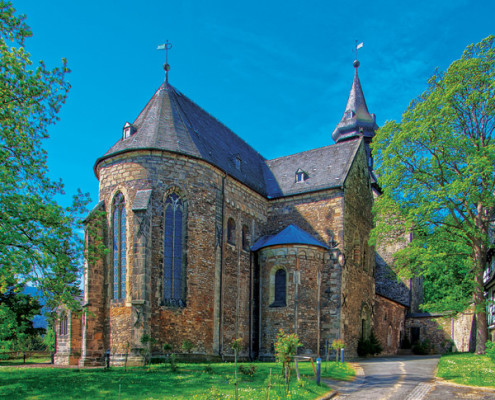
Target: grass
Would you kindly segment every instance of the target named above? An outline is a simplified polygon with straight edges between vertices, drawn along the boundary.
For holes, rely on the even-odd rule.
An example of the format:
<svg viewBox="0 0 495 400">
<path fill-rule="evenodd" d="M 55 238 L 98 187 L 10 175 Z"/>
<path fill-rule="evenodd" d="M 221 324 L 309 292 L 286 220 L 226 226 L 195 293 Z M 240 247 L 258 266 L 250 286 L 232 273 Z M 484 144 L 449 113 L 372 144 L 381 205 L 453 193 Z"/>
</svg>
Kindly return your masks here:
<svg viewBox="0 0 495 400">
<path fill-rule="evenodd" d="M 50 357 L 27 357 L 25 363 L 24 362 L 23 358 L 10 359 L 6 360 L 1 360 L 0 358 L 0 366 L 16 366 L 26 364 L 49 364 L 51 361 Z"/>
<path fill-rule="evenodd" d="M 24 368 L 5 367 L 0 369 L 0 398 L 19 399 L 147 399 L 190 399 L 201 400 L 234 398 L 234 365 L 230 363 L 206 364 L 179 364 L 178 372 L 172 372 L 169 365 L 165 364 L 151 366 L 150 370 L 143 368 L 130 368 L 126 373 L 123 368 L 99 369 Z M 328 392 L 330 388 L 323 384 L 317 387 L 310 363 L 299 363 L 299 369 L 302 376 L 301 383 L 297 382 L 295 370 L 292 374 L 289 396 L 286 396 L 280 363 L 243 363 L 244 366 L 256 365 L 256 373 L 251 377 L 237 372 L 239 399 L 265 400 L 268 378 L 272 369 L 270 396 L 271 400 L 288 398 L 302 400 L 313 400 Z M 346 364 L 329 363 L 326 374 L 322 365 L 322 377 L 351 378 L 355 372 Z"/>
<path fill-rule="evenodd" d="M 439 362 L 438 366 L 437 377 L 452 381 L 460 384 L 474 386 L 495 387 L 495 363 L 488 356 L 469 353 L 450 353 L 452 354 L 443 355 Z"/>
</svg>

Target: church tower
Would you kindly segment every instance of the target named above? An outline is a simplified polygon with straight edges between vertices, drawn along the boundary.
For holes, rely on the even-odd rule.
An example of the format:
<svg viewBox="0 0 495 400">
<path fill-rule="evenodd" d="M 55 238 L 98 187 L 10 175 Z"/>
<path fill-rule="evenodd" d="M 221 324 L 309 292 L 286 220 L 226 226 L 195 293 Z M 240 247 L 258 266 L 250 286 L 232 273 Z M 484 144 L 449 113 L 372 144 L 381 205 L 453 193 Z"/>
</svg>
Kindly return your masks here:
<svg viewBox="0 0 495 400">
<path fill-rule="evenodd" d="M 333 140 L 337 143 L 363 137 L 365 144 L 366 152 L 368 160 L 368 165 L 371 171 L 373 168 L 373 161 L 371 155 L 370 144 L 378 127 L 375 114 L 370 114 L 368 110 L 361 85 L 358 74 L 358 69 L 360 65 L 359 61 L 355 60 L 353 64 L 355 69 L 354 79 L 352 85 L 343 116 L 332 134 Z"/>
</svg>

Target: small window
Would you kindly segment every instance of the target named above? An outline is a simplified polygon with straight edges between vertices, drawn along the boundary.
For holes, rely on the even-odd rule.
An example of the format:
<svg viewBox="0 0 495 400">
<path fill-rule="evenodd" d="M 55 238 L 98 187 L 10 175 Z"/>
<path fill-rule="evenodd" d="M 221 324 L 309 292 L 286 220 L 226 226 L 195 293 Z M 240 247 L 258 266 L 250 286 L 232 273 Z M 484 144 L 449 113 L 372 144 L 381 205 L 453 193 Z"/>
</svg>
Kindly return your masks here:
<svg viewBox="0 0 495 400">
<path fill-rule="evenodd" d="M 307 173 L 300 169 L 299 168 L 296 172 L 296 175 L 295 179 L 296 183 L 302 182 L 306 181 L 309 177 Z"/>
<path fill-rule="evenodd" d="M 275 274 L 274 289 L 274 300 L 270 307 L 286 307 L 287 283 L 287 274 L 285 270 L 281 268 L 277 270 Z"/>
<path fill-rule="evenodd" d="M 126 122 L 123 128 L 123 139 L 127 139 L 128 138 L 136 132 L 136 128 L 131 124 L 128 122 Z"/>
<path fill-rule="evenodd" d="M 241 156 L 236 156 L 234 160 L 236 169 L 239 170 L 241 170 L 241 165 L 242 161 L 240 157 Z"/>
<path fill-rule="evenodd" d="M 246 251 L 249 251 L 250 244 L 249 243 L 249 230 L 247 226 L 245 225 L 243 225 L 242 230 L 242 249 Z"/>
<path fill-rule="evenodd" d="M 236 238 L 236 226 L 235 222 L 233 218 L 229 218 L 228 220 L 227 229 L 227 242 L 230 244 L 235 245 L 236 241 L 235 236 Z"/>
<path fill-rule="evenodd" d="M 354 112 L 352 111 L 346 111 L 345 114 L 345 119 L 350 119 L 354 116 Z"/>
<path fill-rule="evenodd" d="M 59 322 L 59 335 L 63 336 L 67 335 L 68 331 L 68 319 L 66 314 L 64 313 L 62 314 L 61 314 Z"/>
</svg>

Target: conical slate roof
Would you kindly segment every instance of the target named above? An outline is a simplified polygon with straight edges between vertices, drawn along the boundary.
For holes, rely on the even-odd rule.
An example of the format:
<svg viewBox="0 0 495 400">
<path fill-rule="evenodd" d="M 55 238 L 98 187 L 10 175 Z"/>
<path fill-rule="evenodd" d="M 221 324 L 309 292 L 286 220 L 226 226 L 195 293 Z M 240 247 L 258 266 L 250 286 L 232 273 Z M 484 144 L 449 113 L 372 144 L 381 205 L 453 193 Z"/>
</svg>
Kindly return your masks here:
<svg viewBox="0 0 495 400">
<path fill-rule="evenodd" d="M 311 245 L 325 248 L 326 249 L 330 248 L 325 244 L 316 239 L 311 235 L 297 226 L 291 224 L 278 233 L 274 235 L 261 237 L 251 248 L 252 251 L 256 251 L 263 248 L 276 245 L 293 244 L 298 244 Z"/>
<path fill-rule="evenodd" d="M 332 137 L 336 143 L 363 135 L 364 137 L 371 138 L 375 135 L 375 130 L 379 128 L 376 123 L 374 114 L 370 114 L 368 110 L 361 85 L 358 74 L 359 61 L 354 61 L 355 73 L 354 78 L 348 99 L 343 117 L 333 132 Z"/>
<path fill-rule="evenodd" d="M 218 167 L 261 194 L 266 195 L 266 191 L 263 176 L 270 175 L 265 164 L 265 159 L 250 146 L 228 128 L 181 93 L 168 83 L 163 83 L 139 115 L 132 125 L 136 132 L 128 138 L 119 140 L 104 156 L 97 160 L 96 165 L 104 159 L 117 154 L 134 150 L 149 149 L 170 151 L 195 157 L 206 161 Z"/>
</svg>

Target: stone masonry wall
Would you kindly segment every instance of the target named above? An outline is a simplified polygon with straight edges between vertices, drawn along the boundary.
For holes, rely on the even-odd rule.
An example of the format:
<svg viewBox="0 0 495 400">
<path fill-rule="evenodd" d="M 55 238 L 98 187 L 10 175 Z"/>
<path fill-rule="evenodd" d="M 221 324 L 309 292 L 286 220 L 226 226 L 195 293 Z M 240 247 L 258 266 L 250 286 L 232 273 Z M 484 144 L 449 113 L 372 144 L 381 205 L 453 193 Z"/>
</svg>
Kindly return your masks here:
<svg viewBox="0 0 495 400">
<path fill-rule="evenodd" d="M 419 340 L 422 341 L 428 340 L 430 347 L 432 353 L 444 353 L 451 350 L 466 352 L 474 350 L 475 335 L 473 324 L 473 319 L 474 315 L 471 309 L 456 316 L 436 316 L 410 317 L 406 319 L 406 333 L 411 341 L 411 328 L 419 328 L 420 335 Z"/>
<path fill-rule="evenodd" d="M 396 355 L 400 346 L 400 342 L 405 330 L 405 321 L 406 307 L 396 302 L 390 300 L 380 295 L 376 295 L 375 302 L 374 331 L 375 335 L 381 344 L 383 349 L 382 355 Z"/>
<path fill-rule="evenodd" d="M 303 346 L 299 349 L 298 354 L 318 354 L 324 343 L 324 339 L 321 334 L 321 315 L 322 304 L 320 296 L 322 271 L 330 268 L 330 261 L 329 252 L 319 247 L 300 245 L 286 245 L 264 248 L 259 251 L 259 260 L 261 271 L 261 318 L 260 357 L 273 356 L 274 352 L 273 346 L 279 329 L 283 329 L 287 333 L 297 333 Z M 286 306 L 272 306 L 274 285 L 274 275 L 277 270 L 283 268 L 287 275 Z M 325 314 L 330 315 L 329 305 L 325 305 Z"/>
<path fill-rule="evenodd" d="M 130 339 L 135 350 L 141 348 L 137 331 L 149 334 L 156 342 L 151 350 L 159 351 L 164 343 L 171 344 L 175 351 L 180 351 L 181 344 L 186 340 L 193 343 L 192 353 L 211 355 L 229 349 L 232 338 L 242 336 L 248 340 L 250 319 L 249 304 L 251 262 L 249 252 L 240 249 L 242 226 L 247 224 L 251 242 L 259 234 L 260 226 L 266 219 L 264 213 L 266 200 L 205 162 L 174 154 L 155 151 L 143 151 L 111 158 L 99 166 L 100 199 L 111 205 L 116 192 L 121 191 L 126 198 L 128 243 L 127 257 L 128 261 L 127 298 L 125 304 L 111 305 L 110 326 L 121 327 L 112 329 L 110 346 L 118 346 Z M 171 190 L 179 192 L 187 205 L 186 262 L 187 295 L 185 307 L 171 307 L 163 305 L 163 225 L 164 199 Z M 152 189 L 152 194 L 146 218 L 139 217 L 131 209 L 137 190 Z M 139 251 L 143 240 L 139 236 L 139 224 L 150 227 L 149 259 Z M 226 244 L 226 223 L 230 216 L 236 221 L 237 241 L 235 245 Z M 147 260 L 146 269 L 152 272 L 139 280 L 132 279 L 132 271 L 136 272 L 139 258 Z M 136 290 L 143 293 L 139 304 L 130 297 Z M 117 306 L 129 309 L 129 311 L 117 310 Z M 136 282 L 140 287 L 132 287 L 131 282 Z M 126 336 L 126 331 L 130 332 L 130 338 Z"/>
<path fill-rule="evenodd" d="M 359 338 L 363 335 L 368 336 L 372 328 L 372 314 L 375 295 L 374 278 L 374 249 L 368 245 L 369 234 L 373 226 L 373 222 L 371 210 L 373 201 L 369 175 L 363 143 L 361 142 L 346 178 L 344 192 L 344 244 L 345 266 L 342 272 L 342 311 L 342 337 L 345 341 L 347 354 L 352 357 L 357 355 L 357 346 Z"/>
</svg>

